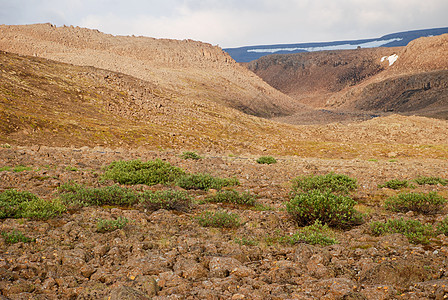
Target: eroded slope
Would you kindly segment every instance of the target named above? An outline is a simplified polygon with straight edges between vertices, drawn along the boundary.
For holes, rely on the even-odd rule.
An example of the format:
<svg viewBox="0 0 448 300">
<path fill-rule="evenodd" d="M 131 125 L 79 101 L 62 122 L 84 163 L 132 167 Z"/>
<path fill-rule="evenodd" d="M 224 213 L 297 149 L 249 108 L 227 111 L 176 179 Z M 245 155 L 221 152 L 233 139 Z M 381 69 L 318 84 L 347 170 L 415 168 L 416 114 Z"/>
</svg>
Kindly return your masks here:
<svg viewBox="0 0 448 300">
<path fill-rule="evenodd" d="M 0 26 L 0 50 L 26 55 L 36 56 L 82 66 L 91 66 L 127 74 L 149 82 L 160 87 L 174 90 L 178 93 L 191 99 L 208 99 L 240 110 L 246 113 L 264 117 L 268 117 L 292 114 L 297 108 L 289 98 L 271 87 L 247 70 L 235 63 L 231 57 L 216 46 L 190 40 L 170 40 L 128 36 L 115 36 L 104 34 L 98 31 L 76 27 L 56 27 L 50 24 L 36 24 L 19 26 Z M 298 107 L 302 110 L 306 109 L 302 106 Z"/>
</svg>

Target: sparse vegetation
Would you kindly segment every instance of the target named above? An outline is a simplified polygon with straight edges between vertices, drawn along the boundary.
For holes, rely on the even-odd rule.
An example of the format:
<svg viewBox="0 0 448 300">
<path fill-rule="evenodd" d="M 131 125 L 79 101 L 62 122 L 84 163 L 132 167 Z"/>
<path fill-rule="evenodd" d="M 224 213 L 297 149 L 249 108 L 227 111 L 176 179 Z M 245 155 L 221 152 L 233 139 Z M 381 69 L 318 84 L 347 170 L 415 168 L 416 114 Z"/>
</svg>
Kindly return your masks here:
<svg viewBox="0 0 448 300">
<path fill-rule="evenodd" d="M 18 173 L 18 172 L 29 171 L 33 170 L 33 168 L 31 167 L 20 165 L 18 165 L 14 167 L 8 166 L 6 166 L 0 167 L 0 171 L 12 171 Z"/>
<path fill-rule="evenodd" d="M 68 166 L 64 169 L 67 171 L 71 171 L 74 172 L 78 171 L 78 168 L 72 166 Z"/>
<path fill-rule="evenodd" d="M 380 188 L 384 188 L 385 187 L 387 188 L 396 190 L 404 188 L 413 188 L 413 187 L 409 182 L 408 180 L 391 179 L 383 184 L 377 186 Z"/>
<path fill-rule="evenodd" d="M 49 201 L 38 198 L 37 196 L 27 191 L 18 191 L 12 189 L 0 193 L 0 218 L 23 218 L 42 219 L 46 219 L 57 216 L 66 211 L 66 207 L 58 200 Z"/>
<path fill-rule="evenodd" d="M 412 211 L 425 214 L 433 214 L 441 211 L 448 200 L 434 192 L 431 192 L 427 194 L 423 193 L 402 193 L 396 196 L 391 197 L 385 201 L 385 207 L 390 210 L 398 212 L 405 212 Z"/>
<path fill-rule="evenodd" d="M 233 213 L 229 213 L 225 211 L 204 211 L 201 215 L 197 217 L 199 224 L 204 227 L 230 228 L 235 228 L 241 225 L 239 216 Z"/>
<path fill-rule="evenodd" d="M 260 157 L 255 161 L 259 164 L 273 164 L 277 163 L 277 161 L 274 157 L 270 156 L 263 156 L 261 157 Z"/>
<path fill-rule="evenodd" d="M 280 238 L 280 242 L 292 245 L 303 242 L 314 245 L 319 245 L 323 246 L 332 245 L 339 242 L 334 238 L 334 234 L 331 230 L 326 223 L 324 226 L 318 219 L 313 224 L 302 228 L 296 233 L 290 236 L 285 236 Z"/>
<path fill-rule="evenodd" d="M 255 196 L 252 195 L 248 192 L 239 193 L 238 191 L 232 190 L 226 190 L 222 191 L 218 191 L 216 194 L 208 196 L 205 200 L 209 202 L 222 203 L 228 203 L 242 205 L 246 205 L 253 206 L 257 203 L 256 202 Z"/>
<path fill-rule="evenodd" d="M 15 166 L 13 169 L 13 173 L 14 172 L 18 173 L 16 172 L 30 171 L 34 169 L 31 167 L 21 165 L 17 165 L 19 166 Z"/>
<path fill-rule="evenodd" d="M 186 159 L 199 160 L 203 158 L 195 152 L 189 151 L 185 151 L 187 152 L 183 152 L 180 156 L 181 158 Z"/>
<path fill-rule="evenodd" d="M 14 244 L 20 242 L 25 243 L 29 243 L 34 241 L 35 240 L 26 236 L 21 232 L 17 230 L 13 230 L 10 232 L 2 231 L 1 234 L 7 244 Z"/>
<path fill-rule="evenodd" d="M 138 202 L 139 200 L 139 196 L 135 191 L 116 185 L 98 188 L 87 187 L 74 183 L 65 183 L 58 189 L 60 199 L 67 205 L 72 208 L 77 208 L 87 206 L 115 205 L 122 206 L 129 206 Z"/>
<path fill-rule="evenodd" d="M 314 190 L 318 190 L 322 192 L 327 191 L 332 193 L 343 194 L 347 194 L 357 188 L 357 183 L 356 179 L 351 178 L 348 176 L 334 173 L 330 173 L 326 175 L 315 175 L 301 176 L 293 179 L 293 184 L 292 188 L 293 194 L 306 193 Z"/>
<path fill-rule="evenodd" d="M 253 246 L 255 246 L 259 244 L 259 242 L 257 240 L 251 239 L 244 237 L 240 238 L 235 238 L 234 242 L 240 245 Z"/>
<path fill-rule="evenodd" d="M 182 188 L 189 190 L 194 189 L 206 190 L 213 189 L 219 190 L 225 187 L 238 185 L 239 181 L 235 178 L 224 178 L 214 177 L 209 174 L 204 174 L 200 173 L 196 174 L 185 175 L 179 178 L 175 183 Z"/>
<path fill-rule="evenodd" d="M 143 208 L 153 211 L 160 209 L 174 210 L 181 211 L 187 211 L 191 208 L 192 200 L 191 196 L 187 193 L 182 191 L 167 190 L 165 191 L 154 191 L 156 192 L 148 191 L 145 192 L 141 195 L 140 204 Z"/>
<path fill-rule="evenodd" d="M 118 218 L 114 220 L 100 219 L 97 221 L 96 226 L 97 232 L 98 232 L 102 233 L 115 231 L 115 230 L 124 228 L 128 223 L 129 221 L 127 218 L 123 217 L 118 217 Z"/>
<path fill-rule="evenodd" d="M 301 193 L 294 196 L 286 205 L 286 210 L 297 223 L 301 226 L 305 226 L 312 225 L 317 220 L 331 227 L 345 228 L 362 223 L 362 215 L 353 208 L 358 202 L 347 196 L 334 194 L 329 191 L 321 191 L 316 189 L 305 193 Z"/>
<path fill-rule="evenodd" d="M 437 185 L 439 184 L 443 186 L 448 185 L 448 180 L 443 178 L 437 177 L 431 177 L 421 176 L 413 180 L 420 185 Z"/>
<path fill-rule="evenodd" d="M 173 182 L 186 173 L 182 169 L 171 165 L 170 163 L 157 159 L 158 160 L 143 162 L 139 160 L 125 161 L 115 161 L 105 168 L 105 172 L 101 179 L 108 180 L 113 180 L 121 184 L 133 185 L 134 184 L 144 184 L 149 185 L 174 183 Z"/>
<path fill-rule="evenodd" d="M 423 224 L 419 221 L 415 220 L 405 220 L 402 218 L 398 219 L 390 219 L 385 222 L 374 222 L 370 223 L 371 232 L 375 235 L 382 235 L 389 234 L 398 233 L 402 234 L 407 237 L 410 242 L 415 243 L 427 244 L 432 236 L 434 236 L 434 232 L 433 227 L 429 224 Z"/>
<path fill-rule="evenodd" d="M 3 148 L 11 148 L 11 145 L 6 143 L 5 144 L 1 144 L 0 147 Z"/>
</svg>

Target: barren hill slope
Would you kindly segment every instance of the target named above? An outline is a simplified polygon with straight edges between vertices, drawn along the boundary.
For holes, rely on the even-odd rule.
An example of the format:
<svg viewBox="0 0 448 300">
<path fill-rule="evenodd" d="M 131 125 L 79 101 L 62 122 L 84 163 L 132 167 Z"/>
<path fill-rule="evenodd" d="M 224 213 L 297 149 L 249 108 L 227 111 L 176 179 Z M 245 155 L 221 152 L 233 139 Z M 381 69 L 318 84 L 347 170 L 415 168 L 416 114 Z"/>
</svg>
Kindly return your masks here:
<svg viewBox="0 0 448 300">
<path fill-rule="evenodd" d="M 203 43 L 189 40 L 183 41 L 124 36 L 115 36 L 104 34 L 98 31 L 76 27 L 56 27 L 50 24 L 37 24 L 33 25 L 13 26 L 0 25 L 0 50 L 26 55 L 36 56 L 82 66 L 91 66 L 123 73 L 142 79 L 160 87 L 171 89 L 180 95 L 190 98 L 210 99 L 215 102 L 225 104 L 249 114 L 266 117 L 292 114 L 296 109 L 308 110 L 303 106 L 296 107 L 289 97 L 274 89 L 247 70 L 235 63 L 232 58 L 218 47 Z"/>
<path fill-rule="evenodd" d="M 448 67 L 448 35 L 444 35 L 417 39 L 405 47 L 348 50 L 266 56 L 249 64 L 248 67 L 273 86 L 303 103 L 319 108 L 334 110 L 341 112 L 382 114 L 391 111 L 403 114 L 414 114 L 444 119 L 448 119 L 448 108 L 447 104 L 448 90 L 448 79 L 446 71 Z M 294 117 L 278 118 L 281 120 L 300 124 L 303 117 L 300 113 Z M 396 62 L 388 59 L 393 55 L 397 56 Z"/>
<path fill-rule="evenodd" d="M 424 118 L 392 116 L 350 125 L 337 124 L 306 126 L 294 126 L 248 115 L 210 100 L 179 97 L 176 92 L 124 74 L 88 67 L 74 66 L 40 58 L 21 56 L 0 51 L 0 143 L 27 146 L 35 145 L 61 147 L 99 146 L 113 148 L 172 149 L 176 151 L 189 150 L 216 153 L 262 153 L 332 158 L 357 157 L 388 157 L 392 151 L 394 156 L 415 157 L 448 157 L 448 122 Z"/>
</svg>

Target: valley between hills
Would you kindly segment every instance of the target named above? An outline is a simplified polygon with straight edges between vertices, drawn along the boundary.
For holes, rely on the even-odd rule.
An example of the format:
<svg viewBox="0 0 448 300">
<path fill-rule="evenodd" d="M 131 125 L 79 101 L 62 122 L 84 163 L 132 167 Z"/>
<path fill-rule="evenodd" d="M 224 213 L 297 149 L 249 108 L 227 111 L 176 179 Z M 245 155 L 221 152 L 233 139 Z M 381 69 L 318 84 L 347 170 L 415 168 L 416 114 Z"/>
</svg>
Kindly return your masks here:
<svg viewBox="0 0 448 300">
<path fill-rule="evenodd" d="M 448 222 L 445 203 L 448 199 L 448 35 L 416 39 L 406 47 L 345 50 L 268 56 L 240 65 L 218 47 L 190 40 L 178 41 L 129 36 L 113 36 L 85 28 L 37 24 L 14 26 L 0 25 L 0 258 L 0 299 L 443 299 L 448 297 Z M 302 220 L 291 209 L 293 202 L 311 195 L 329 207 L 317 212 L 317 203 L 306 214 L 329 225 Z M 339 184 L 357 183 L 344 190 L 311 192 L 300 186 L 300 182 L 328 179 L 335 175 Z M 108 174 L 118 162 L 131 163 L 123 180 Z M 390 202 L 409 196 L 416 204 L 397 209 Z M 204 224 L 203 219 L 219 212 L 228 223 Z M 343 203 L 333 217 L 319 215 L 332 208 L 335 200 Z M 262 163 L 261 156 L 275 158 L 275 163 Z M 393 65 L 383 58 L 398 55 Z M 134 180 L 135 172 L 148 172 Z"/>
</svg>

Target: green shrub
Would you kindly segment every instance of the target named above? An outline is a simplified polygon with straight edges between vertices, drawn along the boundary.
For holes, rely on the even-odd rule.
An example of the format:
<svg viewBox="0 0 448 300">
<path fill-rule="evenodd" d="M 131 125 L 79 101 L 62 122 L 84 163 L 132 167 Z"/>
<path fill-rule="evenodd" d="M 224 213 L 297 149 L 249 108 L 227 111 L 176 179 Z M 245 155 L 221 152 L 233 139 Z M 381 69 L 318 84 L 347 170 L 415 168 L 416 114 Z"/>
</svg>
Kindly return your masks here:
<svg viewBox="0 0 448 300">
<path fill-rule="evenodd" d="M 183 152 L 180 156 L 181 158 L 186 159 L 199 160 L 203 158 L 195 152 L 187 151 L 185 152 Z"/>
<path fill-rule="evenodd" d="M 223 191 L 219 191 L 215 194 L 207 197 L 205 200 L 209 202 L 218 203 L 229 203 L 234 204 L 254 206 L 256 204 L 256 200 L 254 196 L 247 192 L 239 193 L 238 191 L 232 190 L 225 190 Z"/>
<path fill-rule="evenodd" d="M 313 190 L 306 193 L 300 193 L 290 200 L 286 205 L 286 210 L 300 226 L 305 226 L 313 224 L 317 220 L 331 227 L 338 227 L 343 228 L 348 227 L 362 223 L 362 217 L 360 213 L 354 210 L 353 206 L 357 204 L 357 202 L 348 196 L 336 195 L 328 191 Z"/>
<path fill-rule="evenodd" d="M 179 178 L 175 183 L 182 188 L 189 190 L 190 189 L 197 189 L 204 190 L 215 189 L 219 190 L 223 187 L 238 185 L 239 181 L 235 178 L 224 178 L 214 177 L 208 174 L 204 174 L 198 173 L 200 174 L 195 174 L 185 175 Z"/>
<path fill-rule="evenodd" d="M 144 192 L 141 196 L 140 203 L 144 208 L 153 211 L 160 209 L 174 210 L 179 211 L 186 211 L 190 210 L 192 203 L 192 198 L 188 193 L 181 191 L 168 190 L 166 191 L 155 191 L 157 192 L 148 191 Z"/>
<path fill-rule="evenodd" d="M 405 188 L 413 187 L 412 184 L 411 186 L 407 180 L 391 179 L 393 180 L 388 181 L 381 185 L 378 185 L 379 188 L 387 187 L 386 188 L 398 190 L 398 189 Z"/>
<path fill-rule="evenodd" d="M 0 147 L 3 148 L 11 148 L 11 145 L 7 143 L 3 144 L 1 144 Z"/>
<path fill-rule="evenodd" d="M 318 190 L 322 192 L 327 191 L 334 193 L 343 194 L 347 194 L 357 188 L 357 180 L 344 175 L 331 173 L 324 175 L 315 175 L 301 176 L 293 179 L 293 187 L 292 185 L 293 195 L 302 192 L 308 192 L 314 190 Z"/>
<path fill-rule="evenodd" d="M 114 205 L 123 206 L 129 206 L 138 202 L 139 200 L 139 195 L 133 190 L 121 187 L 117 185 L 98 188 L 89 187 L 85 187 L 81 185 L 70 183 L 65 183 L 59 189 L 60 197 L 69 207 L 73 208 L 89 206 Z"/>
<path fill-rule="evenodd" d="M 261 156 L 263 157 L 259 157 L 256 161 L 257 163 L 262 164 L 272 164 L 277 163 L 277 161 L 274 157 L 270 156 Z"/>
<path fill-rule="evenodd" d="M 10 232 L 9 233 L 2 230 L 1 234 L 7 244 L 14 244 L 20 242 L 27 243 L 32 242 L 35 240 L 34 239 L 27 237 L 21 232 L 17 230 L 14 230 Z"/>
<path fill-rule="evenodd" d="M 421 213 L 426 214 L 431 214 L 436 213 L 441 210 L 447 201 L 446 199 L 439 195 L 435 192 L 431 192 L 427 194 L 423 193 L 402 193 L 396 196 L 391 197 L 385 201 L 385 207 L 390 210 L 398 212 L 405 212 L 412 211 Z"/>
<path fill-rule="evenodd" d="M 438 224 L 436 229 L 438 234 L 443 234 L 447 236 L 448 236 L 448 217 L 446 217 Z"/>
<path fill-rule="evenodd" d="M 420 185 L 437 185 L 439 184 L 444 186 L 448 184 L 448 180 L 443 178 L 437 177 L 431 177 L 421 176 L 413 180 Z"/>
<path fill-rule="evenodd" d="M 324 225 L 317 219 L 314 224 L 302 228 L 298 232 L 291 236 L 285 236 L 280 238 L 280 242 L 292 245 L 303 242 L 314 245 L 319 245 L 323 246 L 332 245 L 338 243 L 338 241 L 332 237 L 334 235 L 328 225 Z"/>
<path fill-rule="evenodd" d="M 133 185 L 134 184 L 143 184 L 150 185 L 171 183 L 186 173 L 183 170 L 159 159 L 153 161 L 143 162 L 139 160 L 125 161 L 115 161 L 105 168 L 105 172 L 101 179 L 107 180 L 108 179 L 113 180 L 121 184 Z"/>
<path fill-rule="evenodd" d="M 115 230 L 124 228 L 128 223 L 129 221 L 127 218 L 123 217 L 118 217 L 116 220 L 99 219 L 96 224 L 97 232 L 98 232 L 102 233 L 115 231 Z"/>
<path fill-rule="evenodd" d="M 230 228 L 235 228 L 241 226 L 240 220 L 238 215 L 233 213 L 229 213 L 225 211 L 217 211 L 213 212 L 209 211 L 204 211 L 201 215 L 197 217 L 199 224 L 204 227 Z"/>
<path fill-rule="evenodd" d="M 0 167 L 0 172 L 3 171 L 10 171 L 11 169 L 11 167 L 9 166 L 3 166 L 5 167 Z"/>
<path fill-rule="evenodd" d="M 434 230 L 430 224 L 423 224 L 416 220 L 403 220 L 403 218 L 392 220 L 390 219 L 385 222 L 378 222 L 380 221 L 370 223 L 371 232 L 375 235 L 382 235 L 389 234 L 398 233 L 402 234 L 407 237 L 410 242 L 414 243 L 418 243 L 427 244 L 430 237 L 434 236 Z"/>
<path fill-rule="evenodd" d="M 6 190 L 0 194 L 0 218 L 23 218 L 46 219 L 59 215 L 66 210 L 65 206 L 58 200 L 49 201 L 38 198 L 36 195 L 26 191 Z"/>
</svg>

